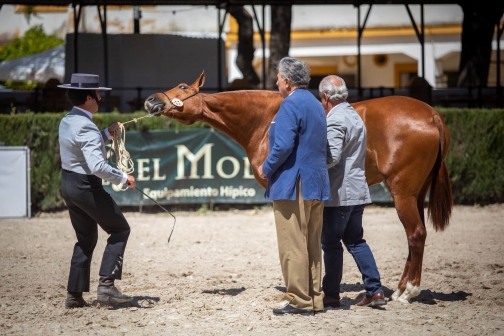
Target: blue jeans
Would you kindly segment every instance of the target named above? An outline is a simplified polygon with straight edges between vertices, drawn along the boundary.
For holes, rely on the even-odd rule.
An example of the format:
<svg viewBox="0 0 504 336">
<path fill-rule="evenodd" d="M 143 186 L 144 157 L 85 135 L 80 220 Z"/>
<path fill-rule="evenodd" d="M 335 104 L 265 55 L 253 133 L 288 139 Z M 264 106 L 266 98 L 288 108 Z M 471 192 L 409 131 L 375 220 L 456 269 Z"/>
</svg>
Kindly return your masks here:
<svg viewBox="0 0 504 336">
<path fill-rule="evenodd" d="M 325 207 L 323 215 L 323 226 L 321 239 L 322 247 L 324 254 L 325 274 L 323 279 L 322 288 L 325 294 L 334 298 L 340 299 L 340 283 L 342 278 L 343 266 L 343 250 L 341 242 L 342 240 L 348 251 L 353 257 L 362 275 L 362 279 L 366 289 L 366 295 L 370 296 L 382 292 L 380 277 L 375 260 L 371 251 L 363 236 L 362 218 L 365 205 L 357 205 L 355 206 Z"/>
</svg>

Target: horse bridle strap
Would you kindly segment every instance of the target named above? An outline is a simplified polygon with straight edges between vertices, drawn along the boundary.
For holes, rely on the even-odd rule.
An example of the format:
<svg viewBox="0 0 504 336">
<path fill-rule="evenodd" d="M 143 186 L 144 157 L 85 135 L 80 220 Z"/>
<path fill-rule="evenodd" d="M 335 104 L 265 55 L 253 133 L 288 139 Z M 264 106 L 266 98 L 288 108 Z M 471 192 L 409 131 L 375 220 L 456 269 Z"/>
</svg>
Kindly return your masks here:
<svg viewBox="0 0 504 336">
<path fill-rule="evenodd" d="M 173 106 L 179 107 L 183 106 L 183 104 L 182 102 L 198 94 L 199 92 L 199 91 L 197 92 L 192 94 L 185 98 L 181 100 L 177 98 L 171 99 L 170 98 L 165 92 L 160 92 L 165 95 L 170 103 L 170 107 L 164 111 L 162 112 L 166 112 L 169 111 L 175 107 Z"/>
</svg>

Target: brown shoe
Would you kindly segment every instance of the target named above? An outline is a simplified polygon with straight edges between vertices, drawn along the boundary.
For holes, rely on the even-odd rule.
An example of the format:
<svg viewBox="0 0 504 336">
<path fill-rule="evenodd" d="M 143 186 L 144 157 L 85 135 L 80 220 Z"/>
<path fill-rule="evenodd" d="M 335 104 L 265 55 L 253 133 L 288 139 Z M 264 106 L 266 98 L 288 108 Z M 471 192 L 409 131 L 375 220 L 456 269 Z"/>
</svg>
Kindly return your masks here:
<svg viewBox="0 0 504 336">
<path fill-rule="evenodd" d="M 368 307 L 376 307 L 380 306 L 385 305 L 387 304 L 385 300 L 383 292 L 376 294 L 372 296 L 368 296 L 366 295 L 363 300 L 358 303 L 357 302 L 357 306 Z"/>
<path fill-rule="evenodd" d="M 323 299 L 324 308 L 331 307 L 335 308 L 341 306 L 340 301 L 340 299 L 337 299 L 333 297 L 326 295 L 325 295 Z"/>
</svg>

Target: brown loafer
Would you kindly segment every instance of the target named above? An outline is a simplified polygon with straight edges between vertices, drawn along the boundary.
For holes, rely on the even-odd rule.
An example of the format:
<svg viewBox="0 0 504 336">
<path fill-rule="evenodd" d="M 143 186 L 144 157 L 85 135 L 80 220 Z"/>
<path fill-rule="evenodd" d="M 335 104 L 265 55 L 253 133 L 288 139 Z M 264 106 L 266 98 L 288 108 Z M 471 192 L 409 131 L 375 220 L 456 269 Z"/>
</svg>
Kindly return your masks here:
<svg viewBox="0 0 504 336">
<path fill-rule="evenodd" d="M 341 306 L 340 301 L 340 299 L 337 299 L 333 297 L 326 295 L 325 295 L 323 299 L 323 303 L 325 308 L 330 307 L 334 308 L 339 307 Z"/>
<path fill-rule="evenodd" d="M 357 306 L 368 307 L 376 307 L 380 306 L 385 305 L 387 304 L 385 300 L 383 292 L 376 294 L 372 296 L 368 296 L 366 295 L 363 300 L 358 303 L 357 302 Z"/>
</svg>

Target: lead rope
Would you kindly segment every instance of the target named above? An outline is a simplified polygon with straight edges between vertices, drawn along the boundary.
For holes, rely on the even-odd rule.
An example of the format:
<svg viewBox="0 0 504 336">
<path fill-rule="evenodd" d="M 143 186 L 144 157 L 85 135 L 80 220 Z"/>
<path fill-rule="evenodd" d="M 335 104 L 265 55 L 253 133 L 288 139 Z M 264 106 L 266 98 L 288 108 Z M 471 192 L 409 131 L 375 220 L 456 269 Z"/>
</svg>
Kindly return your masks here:
<svg viewBox="0 0 504 336">
<path fill-rule="evenodd" d="M 117 130 L 111 134 L 113 143 L 112 144 L 114 151 L 116 157 L 115 162 L 111 159 L 118 169 L 127 174 L 134 172 L 134 165 L 129 153 L 125 147 L 126 137 L 126 133 L 123 126 L 119 130 Z M 167 242 L 169 243 L 175 227 L 176 223 L 176 218 L 171 212 L 166 209 L 153 199 L 150 197 L 137 187 L 135 189 L 142 193 L 146 197 L 148 198 L 156 204 L 167 213 L 173 217 L 174 223 L 170 234 Z M 123 123 L 123 125 L 134 121 L 136 124 L 138 120 L 145 118 L 153 116 L 153 114 L 150 114 L 139 118 L 135 118 L 129 121 Z M 128 187 L 122 185 L 118 188 L 122 191 L 129 189 Z"/>
</svg>

